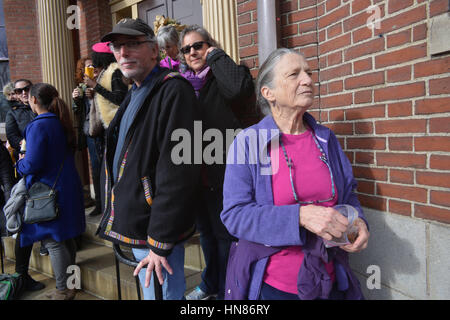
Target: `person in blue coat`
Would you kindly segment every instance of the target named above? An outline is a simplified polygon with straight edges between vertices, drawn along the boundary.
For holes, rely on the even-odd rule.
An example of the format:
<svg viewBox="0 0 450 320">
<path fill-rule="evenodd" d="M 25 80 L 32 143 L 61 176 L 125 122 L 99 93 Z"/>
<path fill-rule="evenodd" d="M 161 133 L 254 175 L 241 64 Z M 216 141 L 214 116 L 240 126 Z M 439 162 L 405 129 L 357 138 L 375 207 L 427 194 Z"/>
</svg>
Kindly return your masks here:
<svg viewBox="0 0 450 320">
<path fill-rule="evenodd" d="M 62 166 L 61 172 L 56 184 L 58 195 L 59 214 L 58 218 L 52 221 L 32 224 L 24 224 L 20 236 L 21 246 L 27 246 L 42 239 L 48 249 L 56 280 L 56 290 L 50 292 L 47 297 L 53 300 L 69 300 L 74 298 L 75 290 L 68 289 L 66 285 L 68 275 L 66 271 L 68 266 L 75 264 L 76 249 L 73 239 L 85 231 L 85 220 L 82 187 L 74 162 L 75 136 L 68 108 L 65 102 L 60 98 L 57 90 L 50 84 L 40 83 L 32 86 L 29 95 L 30 106 L 38 116 L 27 126 L 25 132 L 26 154 L 21 156 L 16 166 L 19 173 L 25 177 L 27 189 L 31 187 L 33 183 L 39 181 L 52 187 Z"/>
</svg>

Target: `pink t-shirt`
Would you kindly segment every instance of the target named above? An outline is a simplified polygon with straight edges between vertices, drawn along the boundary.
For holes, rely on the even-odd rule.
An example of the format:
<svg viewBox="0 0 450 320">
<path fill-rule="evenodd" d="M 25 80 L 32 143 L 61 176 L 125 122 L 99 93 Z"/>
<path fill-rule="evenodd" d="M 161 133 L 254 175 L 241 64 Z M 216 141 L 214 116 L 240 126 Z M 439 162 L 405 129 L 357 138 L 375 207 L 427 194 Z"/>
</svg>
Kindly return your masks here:
<svg viewBox="0 0 450 320">
<path fill-rule="evenodd" d="M 296 193 L 299 201 L 308 201 L 329 199 L 332 194 L 331 179 L 328 167 L 318 158 L 321 154 L 312 136 L 312 132 L 309 130 L 304 133 L 297 135 L 282 134 L 281 138 L 287 153 L 293 164 L 291 171 Z M 268 262 L 263 280 L 266 283 L 282 291 L 294 294 L 297 294 L 297 283 L 298 273 L 304 258 L 304 254 L 301 246 L 291 246 L 271 256 Z M 296 204 L 291 185 L 289 171 L 281 144 L 278 150 L 274 150 L 275 155 L 270 154 L 272 158 L 278 156 L 279 162 L 279 169 L 276 173 L 272 175 L 272 184 L 274 204 L 278 206 Z M 333 281 L 335 280 L 334 266 L 332 262 L 324 264 Z M 337 202 L 337 190 L 335 190 L 335 196 L 333 200 L 319 204 L 327 207 L 334 206 Z"/>
</svg>

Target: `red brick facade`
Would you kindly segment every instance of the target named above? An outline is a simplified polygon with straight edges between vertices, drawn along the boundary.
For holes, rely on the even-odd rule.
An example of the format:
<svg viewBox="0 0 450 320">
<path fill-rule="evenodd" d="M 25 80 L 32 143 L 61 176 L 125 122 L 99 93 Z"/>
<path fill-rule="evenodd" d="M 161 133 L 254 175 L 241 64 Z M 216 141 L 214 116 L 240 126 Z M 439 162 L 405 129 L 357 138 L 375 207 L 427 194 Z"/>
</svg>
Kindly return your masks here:
<svg viewBox="0 0 450 320">
<path fill-rule="evenodd" d="M 39 34 L 36 0 L 3 0 L 4 12 L 9 57 L 10 77 L 13 81 L 22 78 L 28 79 L 34 82 L 41 82 L 42 76 L 40 53 Z"/>
<path fill-rule="evenodd" d="M 431 56 L 428 49 L 430 18 L 449 11 L 449 2 L 445 0 L 293 0 L 280 2 L 281 24 L 281 44 L 286 47 L 298 49 L 304 53 L 314 73 L 313 78 L 318 85 L 317 99 L 311 113 L 336 133 L 353 166 L 358 182 L 358 191 L 360 200 L 364 206 L 396 214 L 450 223 L 450 53 L 446 53 L 435 57 Z M 237 4 L 240 53 L 241 60 L 252 69 L 252 75 L 257 76 L 258 65 L 257 0 L 236 0 Z M 367 20 L 376 12 L 367 10 L 372 3 L 378 6 L 380 15 L 380 28 L 373 30 L 367 27 Z"/>
<path fill-rule="evenodd" d="M 35 0 L 4 0 L 4 10 L 10 65 L 10 78 L 13 80 L 21 78 L 31 79 L 34 83 L 42 81 L 42 75 L 40 54 L 39 33 L 39 23 L 37 13 L 37 5 Z M 100 0 L 96 1 L 90 0 L 70 0 L 70 5 L 75 4 L 79 6 L 80 10 L 80 29 L 72 32 L 75 50 L 73 58 L 77 59 L 81 56 L 87 56 L 91 54 L 91 48 L 93 44 L 100 41 L 101 36 L 112 30 L 112 20 L 110 7 L 108 1 Z"/>
<path fill-rule="evenodd" d="M 450 223 L 450 56 L 449 52 L 433 57 L 428 50 L 430 18 L 449 11 L 449 0 L 279 0 L 281 42 L 282 46 L 302 50 L 314 72 L 313 77 L 317 84 L 317 98 L 311 113 L 320 121 L 334 130 L 351 162 L 359 183 L 358 192 L 363 206 L 402 215 Z M 35 0 L 3 0 L 12 79 L 28 78 L 35 82 L 41 81 L 38 19 Z M 110 31 L 112 26 L 109 1 L 73 0 L 81 9 L 81 29 L 75 33 L 75 57 L 90 55 L 92 44 L 99 41 L 102 35 Z M 259 64 L 258 55 L 257 0 L 235 0 L 237 5 L 240 58 L 251 70 L 253 77 L 257 76 Z M 367 27 L 367 21 L 376 12 L 367 10 L 370 5 L 377 5 L 380 15 L 380 26 L 373 30 Z M 251 124 L 252 118 L 248 109 L 243 116 L 245 125 Z"/>
<path fill-rule="evenodd" d="M 78 0 L 77 3 L 81 10 L 80 25 L 79 37 L 80 45 L 80 56 L 82 57 L 89 56 L 92 52 L 91 48 L 93 44 L 100 41 L 101 37 L 112 30 L 112 17 L 110 7 L 108 1 Z"/>
</svg>

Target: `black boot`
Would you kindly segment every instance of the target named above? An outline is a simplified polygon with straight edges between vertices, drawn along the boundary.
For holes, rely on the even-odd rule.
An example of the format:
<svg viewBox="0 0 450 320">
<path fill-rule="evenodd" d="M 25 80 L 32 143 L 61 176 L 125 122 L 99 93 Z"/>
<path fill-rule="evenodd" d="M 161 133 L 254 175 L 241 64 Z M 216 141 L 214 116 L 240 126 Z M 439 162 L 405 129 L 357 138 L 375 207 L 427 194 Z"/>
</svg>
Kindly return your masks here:
<svg viewBox="0 0 450 320">
<path fill-rule="evenodd" d="M 24 274 L 26 275 L 22 275 L 24 279 L 25 283 L 25 290 L 28 291 L 37 291 L 41 290 L 45 288 L 45 286 L 44 284 L 33 279 L 31 277 L 29 274 Z"/>
</svg>

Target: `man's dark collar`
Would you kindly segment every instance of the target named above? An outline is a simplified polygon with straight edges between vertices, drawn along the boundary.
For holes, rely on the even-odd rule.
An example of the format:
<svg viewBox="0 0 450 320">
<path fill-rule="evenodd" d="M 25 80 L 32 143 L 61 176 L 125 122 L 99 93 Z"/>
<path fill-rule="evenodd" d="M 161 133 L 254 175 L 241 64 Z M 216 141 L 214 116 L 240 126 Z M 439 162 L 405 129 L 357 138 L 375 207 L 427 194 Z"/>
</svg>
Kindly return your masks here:
<svg viewBox="0 0 450 320">
<path fill-rule="evenodd" d="M 145 85 L 149 82 L 150 82 L 152 78 L 160 69 L 159 63 L 157 63 L 150 73 L 147 76 L 144 80 L 139 87 L 135 84 L 133 84 L 132 89 L 133 91 Z"/>
</svg>

